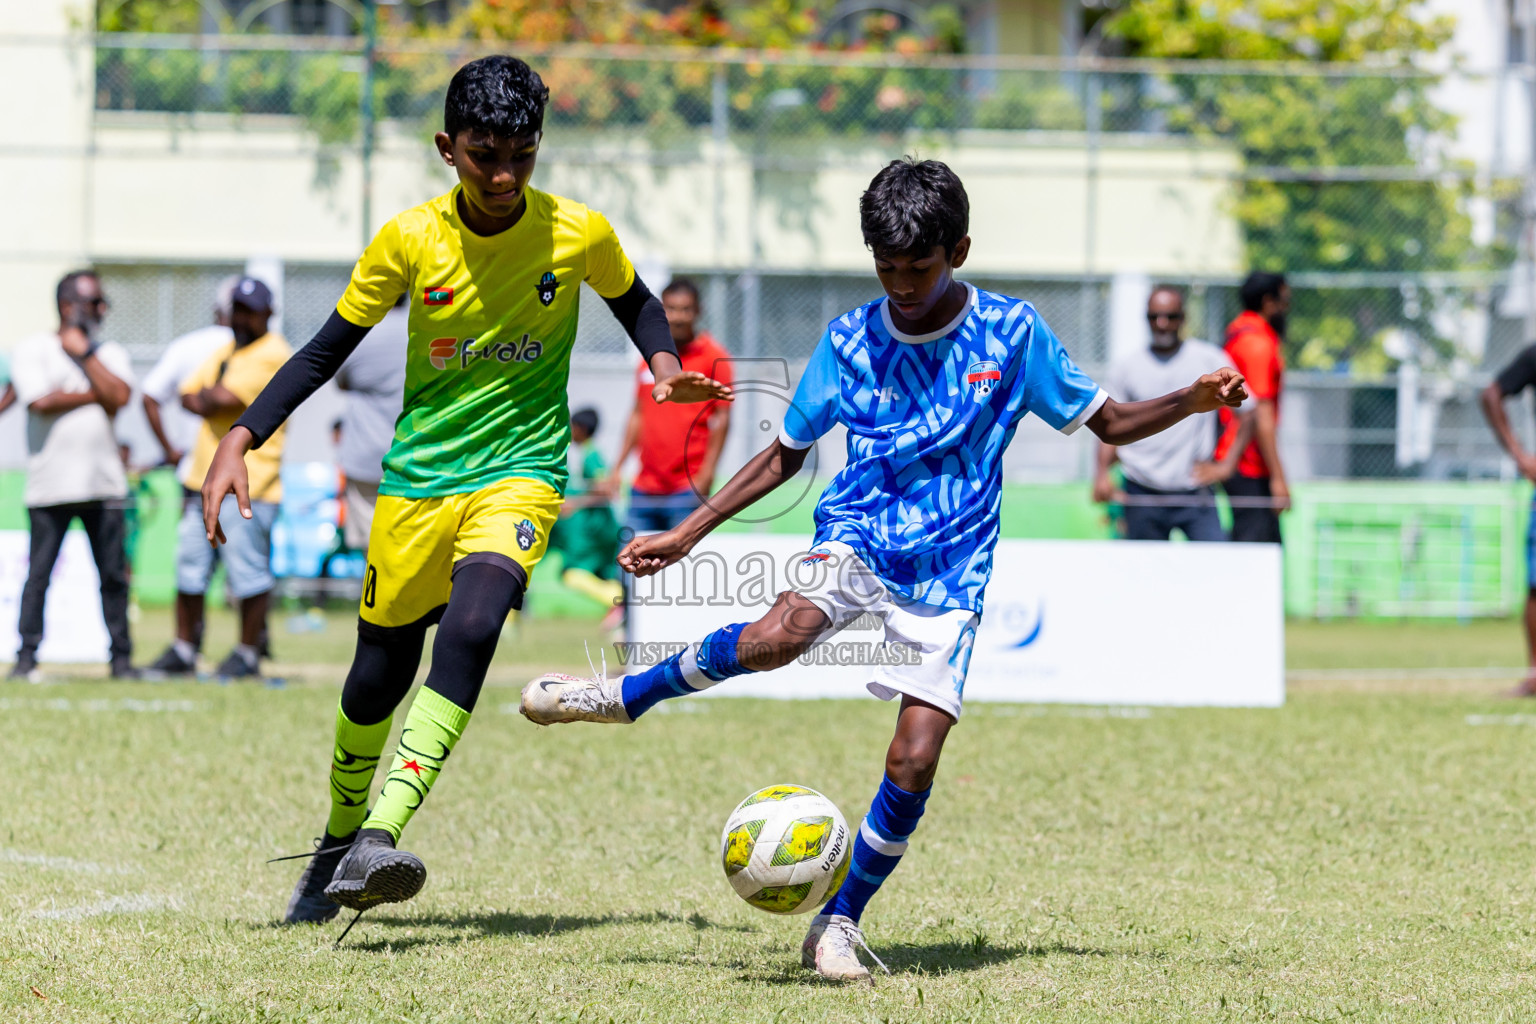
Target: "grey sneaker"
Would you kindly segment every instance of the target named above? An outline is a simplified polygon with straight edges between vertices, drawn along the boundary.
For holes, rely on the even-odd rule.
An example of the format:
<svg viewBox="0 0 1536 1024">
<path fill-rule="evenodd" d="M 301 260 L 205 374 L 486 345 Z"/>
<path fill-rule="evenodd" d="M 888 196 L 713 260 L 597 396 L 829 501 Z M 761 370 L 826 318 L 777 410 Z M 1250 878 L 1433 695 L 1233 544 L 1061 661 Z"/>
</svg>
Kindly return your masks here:
<svg viewBox="0 0 1536 1024">
<path fill-rule="evenodd" d="M 17 653 L 15 661 L 9 673 L 9 678 L 31 682 L 39 682 L 41 678 L 41 671 L 38 664 L 35 652 L 24 650 Z"/>
<path fill-rule="evenodd" d="M 367 829 L 359 832 L 339 864 L 331 881 L 324 889 L 324 895 L 335 903 L 360 912 L 382 903 L 404 902 L 415 896 L 424 885 L 427 873 L 424 863 L 415 855 L 397 849 L 388 833 L 378 829 Z"/>
<path fill-rule="evenodd" d="M 350 849 L 358 833 L 354 831 L 343 837 L 337 837 L 325 832 L 317 839 L 315 852 L 307 855 L 310 859 L 296 884 L 286 909 L 283 924 L 322 923 L 331 920 L 340 912 L 340 906 L 325 895 L 324 891 L 331 881 L 341 860 Z"/>
<path fill-rule="evenodd" d="M 216 670 L 215 677 L 221 680 L 260 679 L 260 672 L 258 664 L 249 660 L 238 650 L 232 650 Z"/>
<path fill-rule="evenodd" d="M 189 676 L 196 672 L 195 658 L 190 661 L 184 659 L 173 644 L 169 646 L 156 660 L 146 667 L 146 672 L 152 674 L 156 677 Z"/>
</svg>

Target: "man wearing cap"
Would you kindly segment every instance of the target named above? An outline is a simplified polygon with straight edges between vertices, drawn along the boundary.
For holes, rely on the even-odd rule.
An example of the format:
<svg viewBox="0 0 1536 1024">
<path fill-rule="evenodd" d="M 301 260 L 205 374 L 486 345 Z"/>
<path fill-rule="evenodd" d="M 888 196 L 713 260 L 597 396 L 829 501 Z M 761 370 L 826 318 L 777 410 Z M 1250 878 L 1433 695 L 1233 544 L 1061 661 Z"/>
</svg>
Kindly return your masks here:
<svg viewBox="0 0 1536 1024">
<path fill-rule="evenodd" d="M 132 377 L 129 355 L 120 345 L 100 340 L 100 329 L 108 304 L 95 271 L 81 270 L 64 275 L 55 289 L 60 328 L 20 341 L 13 350 L 12 379 L 17 399 L 27 410 L 27 475 L 24 495 L 30 526 L 30 561 L 19 614 L 20 647 L 11 671 L 12 678 L 36 678 L 38 648 L 43 639 L 46 592 L 67 530 L 75 518 L 83 525 L 98 569 L 103 614 L 110 638 L 111 672 L 116 679 L 133 677 L 128 616 L 128 571 L 125 545 L 127 482 L 113 427 L 115 415 L 131 398 Z"/>
<path fill-rule="evenodd" d="M 239 601 L 241 639 L 217 670 L 219 678 L 249 678 L 259 676 L 259 651 L 265 628 L 269 597 L 275 582 L 270 567 L 270 535 L 281 498 L 280 470 L 283 436 L 281 427 L 267 444 L 244 456 L 249 477 L 252 517 L 245 520 L 231 496 L 220 506 L 219 522 L 229 542 L 217 552 L 205 540 L 201 496 L 196 491 L 201 487 L 219 443 L 245 409 L 292 354 L 282 336 L 267 331 L 272 309 L 272 293 L 261 281 L 244 276 L 232 288 L 230 322 L 233 339 L 219 347 L 181 386 L 181 405 L 203 419 L 184 484 L 195 492 L 187 502 L 178 530 L 177 601 L 177 635 L 170 648 L 154 666 L 169 675 L 193 672 L 204 617 L 204 594 L 219 556 L 226 565 L 228 594 Z"/>
</svg>

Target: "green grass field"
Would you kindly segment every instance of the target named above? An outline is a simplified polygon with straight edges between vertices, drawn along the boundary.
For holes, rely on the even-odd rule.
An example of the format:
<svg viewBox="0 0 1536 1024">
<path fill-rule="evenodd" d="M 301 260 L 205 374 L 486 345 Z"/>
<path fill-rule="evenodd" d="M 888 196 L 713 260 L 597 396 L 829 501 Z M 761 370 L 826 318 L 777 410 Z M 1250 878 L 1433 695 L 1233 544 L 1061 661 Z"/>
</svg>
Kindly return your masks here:
<svg viewBox="0 0 1536 1024">
<path fill-rule="evenodd" d="M 284 687 L 67 681 L 0 687 L 9 788 L 0 825 L 0 1021 L 1171 1021 L 1526 1021 L 1536 1010 L 1536 885 L 1530 854 L 1536 811 L 1536 711 L 1496 696 L 1510 679 L 1449 669 L 1517 666 L 1523 657 L 1514 624 L 1291 625 L 1288 659 L 1300 675 L 1283 710 L 1182 710 L 974 705 L 952 737 L 929 810 L 906 859 L 865 916 L 869 942 L 895 973 L 870 987 L 830 988 L 797 966 L 805 919 L 774 919 L 733 896 L 717 865 L 718 830 L 731 806 L 760 784 L 796 780 L 824 790 L 856 821 L 876 784 L 893 712 L 878 702 L 681 701 L 630 730 L 585 726 L 538 731 L 515 714 L 516 688 L 534 668 L 583 666 L 584 624 L 532 621 L 509 634 L 469 732 L 406 838 L 432 872 L 418 900 L 367 914 L 338 950 L 340 926 L 275 927 L 298 866 L 263 861 L 305 849 L 323 821 L 329 727 L 352 636 L 341 615 L 318 633 L 275 637 L 290 682 Z M 165 638 L 165 612 L 146 612 L 137 627 L 146 659 Z M 207 650 L 220 657 L 232 627 L 218 617 Z"/>
</svg>

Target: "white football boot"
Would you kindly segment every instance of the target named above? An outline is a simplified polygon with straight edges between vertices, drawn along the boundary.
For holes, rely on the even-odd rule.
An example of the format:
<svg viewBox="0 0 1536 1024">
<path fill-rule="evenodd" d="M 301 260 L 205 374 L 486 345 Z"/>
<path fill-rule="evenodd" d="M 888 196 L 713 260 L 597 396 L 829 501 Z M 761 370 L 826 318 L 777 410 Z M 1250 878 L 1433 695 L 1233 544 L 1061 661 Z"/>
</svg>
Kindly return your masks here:
<svg viewBox="0 0 1536 1024">
<path fill-rule="evenodd" d="M 547 673 L 534 679 L 523 688 L 519 711 L 538 726 L 581 721 L 611 724 L 631 724 L 632 720 L 625 710 L 622 697 L 622 678 L 610 681 L 606 675 L 606 659 L 604 654 L 602 670 L 591 664 L 589 651 L 588 659 L 594 673 L 591 678 L 583 678 L 561 673 Z"/>
<path fill-rule="evenodd" d="M 872 981 L 870 971 L 859 961 L 856 948 L 861 947 L 889 975 L 889 969 L 868 947 L 858 925 L 849 917 L 842 915 L 819 914 L 813 920 L 809 931 L 802 945 L 802 966 L 815 971 L 824 978 L 836 981 Z"/>
</svg>

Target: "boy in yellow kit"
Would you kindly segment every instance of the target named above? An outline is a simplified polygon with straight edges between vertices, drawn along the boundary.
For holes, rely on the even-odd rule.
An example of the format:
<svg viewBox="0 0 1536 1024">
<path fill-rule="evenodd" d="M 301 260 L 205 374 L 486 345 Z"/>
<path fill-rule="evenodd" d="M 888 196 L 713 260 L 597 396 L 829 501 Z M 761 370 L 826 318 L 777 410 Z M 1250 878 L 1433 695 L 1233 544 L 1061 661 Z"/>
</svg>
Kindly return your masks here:
<svg viewBox="0 0 1536 1024">
<path fill-rule="evenodd" d="M 277 375 L 222 441 L 202 489 L 205 511 L 233 492 L 243 515 L 250 518 L 245 454 L 265 442 L 295 408 L 331 375 L 402 294 L 409 296 L 409 345 L 403 411 L 388 455 L 370 538 L 355 657 L 342 691 L 330 775 L 331 811 L 320 846 L 295 888 L 285 919 L 290 923 L 329 920 L 341 905 L 356 909 L 409 899 L 419 891 L 427 875 L 421 859 L 395 847 L 403 828 L 423 801 L 467 724 L 509 610 L 520 607 L 529 576 L 542 556 L 561 503 L 570 435 L 566 391 L 582 280 L 602 296 L 653 370 L 655 401 L 694 402 L 731 398 L 730 389 L 699 373 L 682 372 L 661 305 L 639 280 L 605 217 L 577 203 L 530 188 L 549 91 L 527 63 L 497 55 L 466 64 L 450 82 L 437 149 L 461 182 L 451 192 L 397 216 L 382 228 L 359 261 L 337 309 L 315 337 Z M 428 625 L 438 623 L 430 672 L 410 709 L 391 768 L 369 812 L 368 798 L 395 709 L 414 681 Z M 216 516 L 204 514 L 209 542 L 224 540 Z"/>
</svg>

